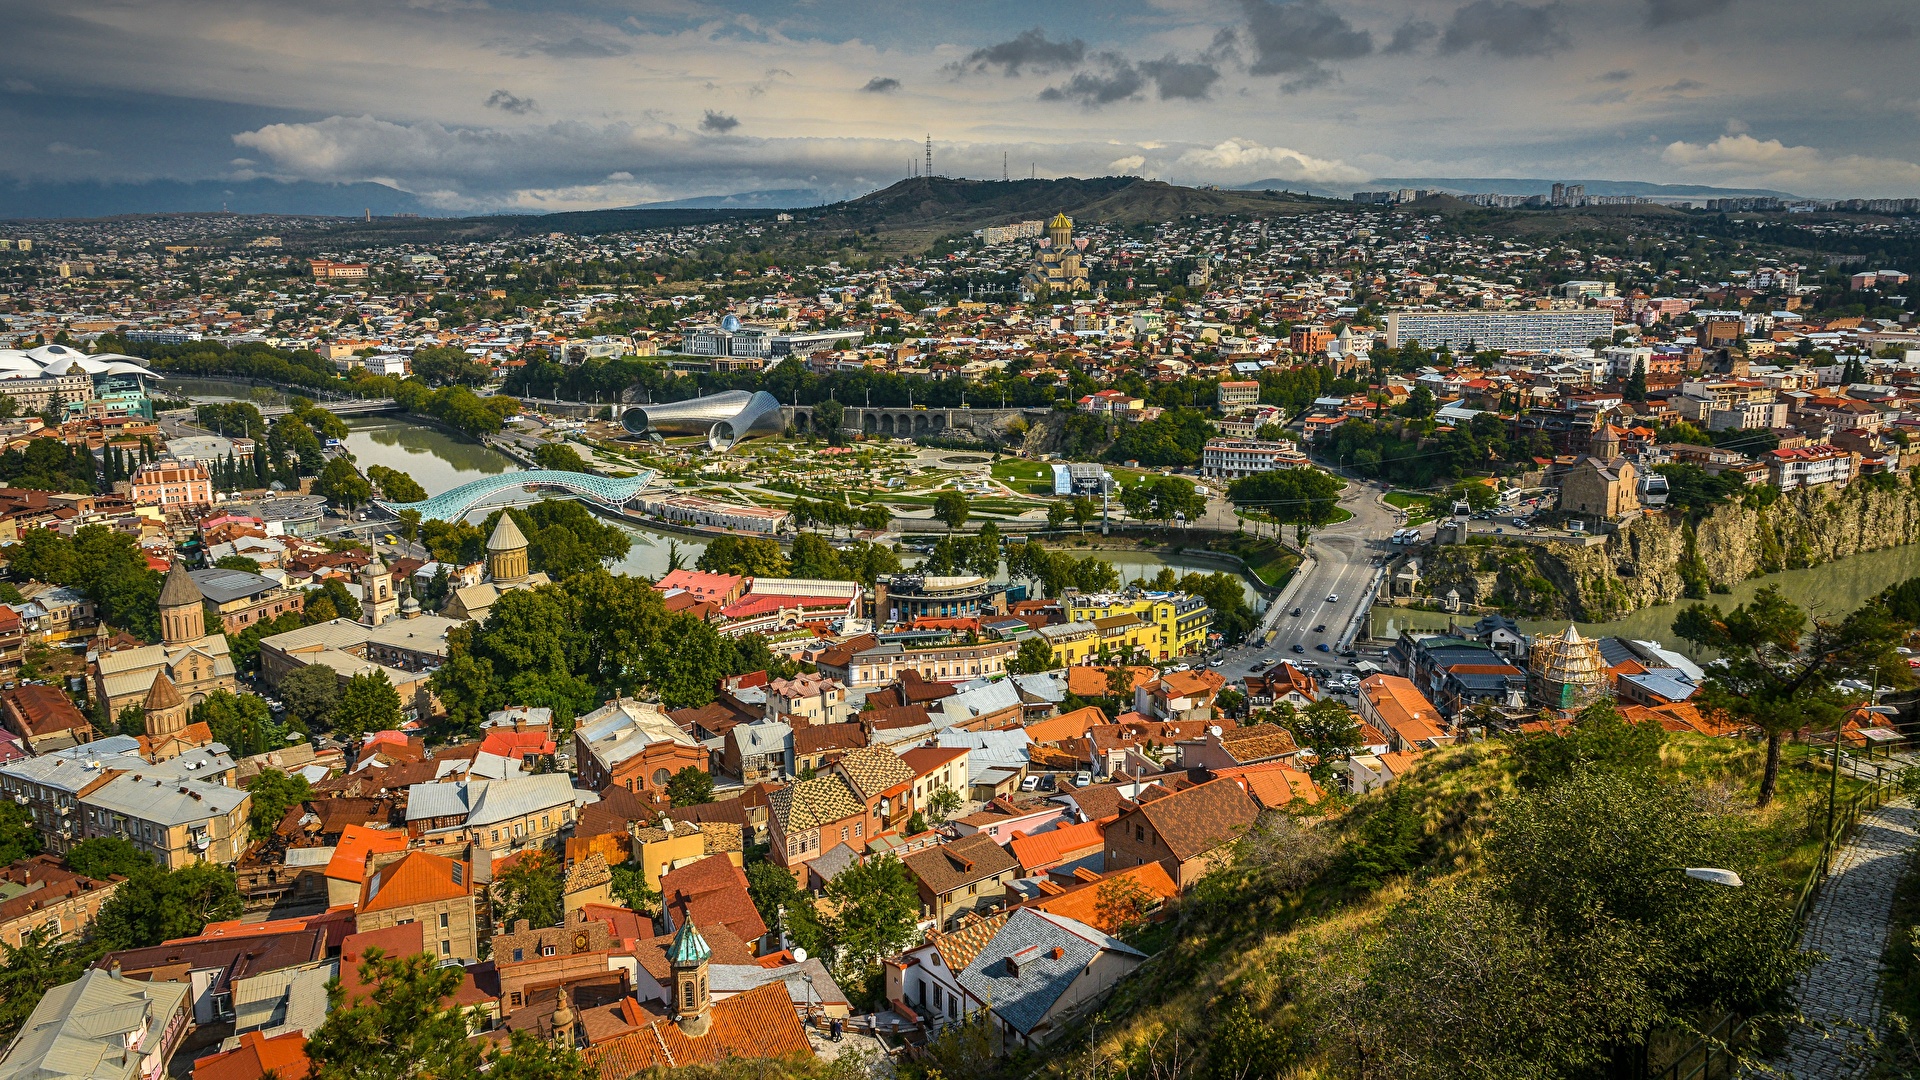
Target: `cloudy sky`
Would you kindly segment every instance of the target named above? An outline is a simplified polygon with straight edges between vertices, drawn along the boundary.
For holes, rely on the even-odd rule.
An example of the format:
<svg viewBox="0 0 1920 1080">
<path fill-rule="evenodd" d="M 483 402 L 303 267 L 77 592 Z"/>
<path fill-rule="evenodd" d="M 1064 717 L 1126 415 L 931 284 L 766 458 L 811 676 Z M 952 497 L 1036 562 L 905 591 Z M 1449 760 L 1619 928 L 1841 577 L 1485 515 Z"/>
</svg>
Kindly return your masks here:
<svg viewBox="0 0 1920 1080">
<path fill-rule="evenodd" d="M 1341 188 L 1377 176 L 1532 176 L 1763 186 L 1812 195 L 1920 195 L 1920 5 L 1900 0 L 855 0 L 0 0 L 8 60 L 0 79 L 0 175 L 26 181 L 273 178 L 391 183 L 444 210 L 577 209 L 756 189 L 813 188 L 844 196 L 902 178 L 930 132 L 940 174 L 998 178 L 1004 153 L 1020 176 L 1139 174 L 1186 183 L 1280 178 Z"/>
</svg>

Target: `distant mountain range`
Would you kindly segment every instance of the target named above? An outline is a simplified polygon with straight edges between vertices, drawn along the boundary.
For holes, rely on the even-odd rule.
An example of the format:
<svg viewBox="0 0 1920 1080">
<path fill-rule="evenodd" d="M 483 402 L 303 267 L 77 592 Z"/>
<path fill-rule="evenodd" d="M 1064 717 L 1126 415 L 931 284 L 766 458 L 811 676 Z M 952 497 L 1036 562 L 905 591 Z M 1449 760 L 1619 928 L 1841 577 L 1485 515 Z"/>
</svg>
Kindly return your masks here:
<svg viewBox="0 0 1920 1080">
<path fill-rule="evenodd" d="M 200 181 L 157 180 L 140 183 L 53 182 L 0 181 L 0 219 L 51 218 L 89 218 L 133 214 L 213 212 L 358 217 L 370 211 L 377 217 L 404 214 L 448 216 L 423 205 L 413 194 L 372 182 L 345 184 L 303 181 L 285 182 L 265 178 L 245 181 L 204 180 Z"/>
<path fill-rule="evenodd" d="M 761 190 L 721 195 L 701 196 L 639 204 L 619 209 L 766 209 L 782 210 L 820 206 L 833 200 L 828 196 L 814 188 Z"/>
<path fill-rule="evenodd" d="M 1353 185 L 1333 186 L 1276 178 L 1253 181 L 1225 189 L 1183 187 L 1131 177 L 1065 178 L 1055 181 L 965 181 L 923 177 L 905 181 L 842 203 L 839 192 L 812 188 L 768 189 L 660 201 L 588 213 L 669 210 L 803 210 L 830 206 L 895 218 L 920 214 L 947 219 L 1060 210 L 1079 216 L 1131 219 L 1159 208 L 1175 213 L 1233 212 L 1251 209 L 1238 203 L 1249 192 L 1275 192 L 1347 200 L 1353 191 L 1424 187 L 1451 193 L 1548 194 L 1555 180 L 1523 178 L 1385 177 Z M 383 184 L 294 181 L 157 180 L 139 183 L 35 182 L 0 177 L 0 219 L 87 218 L 134 214 L 219 212 L 347 217 L 412 215 L 443 218 L 459 216 L 427 206 L 415 195 Z M 1594 195 L 1636 195 L 1651 198 L 1693 198 L 1739 196 L 1795 197 L 1777 190 L 1603 180 L 1568 180 Z M 1116 204 L 1097 207 L 1091 204 L 1124 191 Z"/>
<path fill-rule="evenodd" d="M 1312 194 L 1346 199 L 1354 191 L 1399 189 L 1403 188 L 1430 189 L 1456 194 L 1550 195 L 1554 182 L 1584 186 L 1588 195 L 1639 196 L 1649 198 L 1713 198 L 1751 196 L 1767 196 L 1789 199 L 1798 197 L 1787 192 L 1755 188 L 1727 188 L 1699 185 L 1667 184 L 1612 180 L 1556 180 L 1525 178 L 1386 177 L 1374 179 L 1348 187 L 1332 188 L 1279 179 L 1262 180 L 1236 186 L 1241 190 L 1305 190 Z"/>
</svg>

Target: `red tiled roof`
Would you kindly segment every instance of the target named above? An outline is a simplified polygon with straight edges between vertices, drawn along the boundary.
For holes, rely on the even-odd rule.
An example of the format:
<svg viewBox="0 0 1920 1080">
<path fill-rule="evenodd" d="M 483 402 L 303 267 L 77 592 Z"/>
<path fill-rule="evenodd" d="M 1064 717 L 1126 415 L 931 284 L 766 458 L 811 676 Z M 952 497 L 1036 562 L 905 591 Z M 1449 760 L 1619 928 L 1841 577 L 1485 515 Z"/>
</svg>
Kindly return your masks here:
<svg viewBox="0 0 1920 1080">
<path fill-rule="evenodd" d="M 1063 826 L 1029 835 L 1014 836 L 1008 845 L 1019 864 L 1022 872 L 1028 874 L 1102 850 L 1104 843 L 1105 820 Z"/>
<path fill-rule="evenodd" d="M 504 757 L 520 757 L 527 754 L 548 755 L 555 753 L 557 748 L 547 732 L 541 731 L 516 731 L 496 729 L 488 732 L 479 747 L 479 752 Z"/>
<path fill-rule="evenodd" d="M 472 894 L 471 866 L 465 861 L 450 859 L 415 850 L 377 871 L 364 885 L 359 910 L 363 912 L 392 910 L 421 904 L 466 897 Z"/>
<path fill-rule="evenodd" d="M 200 1058 L 194 1062 L 193 1080 L 256 1080 L 270 1072 L 279 1080 L 302 1080 L 310 1070 L 310 1063 L 305 1053 L 306 1038 L 302 1032 L 295 1030 L 267 1039 L 258 1030 L 240 1034 L 240 1045 L 234 1049 Z"/>
<path fill-rule="evenodd" d="M 1101 913 L 1102 888 L 1113 882 L 1124 882 L 1140 886 L 1153 899 L 1163 902 L 1178 895 L 1178 887 L 1160 862 L 1154 861 L 1104 875 L 1054 895 L 1038 897 L 1020 905 L 1077 921 L 1110 934 L 1119 928 Z"/>
<path fill-rule="evenodd" d="M 1168 847 L 1183 861 L 1213 849 L 1233 837 L 1257 818 L 1260 809 L 1241 787 L 1231 780 L 1216 780 L 1143 803 L 1134 812 L 1145 816 Z"/>
<path fill-rule="evenodd" d="M 400 829 L 376 829 L 348 823 L 342 830 L 340 839 L 328 864 L 326 874 L 328 878 L 363 883 L 367 859 L 370 854 L 396 852 L 406 850 L 408 839 L 405 831 Z"/>
<path fill-rule="evenodd" d="M 767 933 L 767 927 L 749 895 L 744 871 L 723 854 L 716 853 L 662 875 L 660 889 L 665 905 L 674 910 L 676 921 L 691 918 L 696 925 L 724 925 L 746 942 L 756 941 Z"/>
<path fill-rule="evenodd" d="M 1096 706 L 1087 706 L 1080 709 L 1028 725 L 1025 730 L 1031 742 L 1037 744 L 1057 742 L 1062 740 L 1085 737 L 1092 727 L 1109 723 L 1106 714 Z"/>
<path fill-rule="evenodd" d="M 795 1012 L 786 984 L 775 981 L 713 1003 L 708 1033 L 696 1039 L 688 1036 L 669 1020 L 657 1020 L 638 1031 L 583 1050 L 587 1063 L 597 1069 L 602 1080 L 621 1080 L 651 1069 L 722 1063 L 731 1059 L 780 1059 L 812 1056 L 811 1046 Z"/>
<path fill-rule="evenodd" d="M 970 751 L 964 748 L 916 747 L 899 753 L 902 761 L 912 769 L 916 777 L 925 776 L 951 762 L 966 757 Z"/>
</svg>

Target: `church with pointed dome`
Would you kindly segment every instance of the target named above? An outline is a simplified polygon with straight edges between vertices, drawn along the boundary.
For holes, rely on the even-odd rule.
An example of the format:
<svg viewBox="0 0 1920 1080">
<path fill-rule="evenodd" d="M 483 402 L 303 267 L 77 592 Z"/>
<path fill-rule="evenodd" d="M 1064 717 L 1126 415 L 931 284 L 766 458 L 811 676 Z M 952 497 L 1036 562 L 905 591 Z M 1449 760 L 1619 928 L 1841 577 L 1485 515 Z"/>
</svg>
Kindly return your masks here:
<svg viewBox="0 0 1920 1080">
<path fill-rule="evenodd" d="M 93 666 L 95 698 L 106 705 L 109 716 L 116 717 L 129 705 L 145 707 L 163 677 L 188 710 L 215 690 L 237 691 L 235 668 L 224 633 L 208 633 L 204 596 L 181 561 L 176 561 L 164 580 L 158 599 L 162 643 L 102 652 Z M 169 698 L 162 690 L 160 700 Z"/>
<path fill-rule="evenodd" d="M 536 588 L 551 582 L 547 574 L 530 572 L 529 551 L 530 544 L 510 513 L 503 512 L 486 545 L 486 579 L 476 584 L 453 590 L 441 608 L 441 614 L 450 618 L 484 621 L 488 610 L 501 595 L 511 591 Z"/>
</svg>

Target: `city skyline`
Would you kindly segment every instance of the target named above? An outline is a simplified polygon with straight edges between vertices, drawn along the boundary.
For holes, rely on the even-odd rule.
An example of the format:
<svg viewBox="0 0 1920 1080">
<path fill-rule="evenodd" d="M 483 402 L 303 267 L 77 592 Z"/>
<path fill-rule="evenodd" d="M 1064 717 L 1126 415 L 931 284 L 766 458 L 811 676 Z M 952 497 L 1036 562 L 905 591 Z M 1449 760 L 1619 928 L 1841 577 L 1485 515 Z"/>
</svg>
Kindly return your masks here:
<svg viewBox="0 0 1920 1080">
<path fill-rule="evenodd" d="M 1270 178 L 1342 191 L 1381 176 L 1543 176 L 1767 188 L 1816 197 L 1912 195 L 1920 191 L 1920 78 L 1904 63 L 1920 45 L 1920 18 L 1896 3 L 1864 0 L 1814 26 L 1783 0 L 1605 0 L 1583 5 L 1495 0 L 1159 0 L 1101 5 L 807 3 L 418 0 L 405 4 L 76 0 L 58 9 L 6 0 L 16 59 L 0 88 L 1 176 L 11 183 L 291 180 L 380 183 L 409 193 L 431 212 L 576 210 L 760 189 L 810 189 L 830 198 L 857 195 L 910 174 L 931 132 L 940 174 L 977 177 L 1090 175 L 1129 173 L 1184 183 L 1240 184 Z"/>
</svg>

